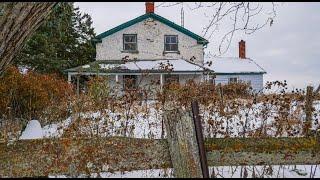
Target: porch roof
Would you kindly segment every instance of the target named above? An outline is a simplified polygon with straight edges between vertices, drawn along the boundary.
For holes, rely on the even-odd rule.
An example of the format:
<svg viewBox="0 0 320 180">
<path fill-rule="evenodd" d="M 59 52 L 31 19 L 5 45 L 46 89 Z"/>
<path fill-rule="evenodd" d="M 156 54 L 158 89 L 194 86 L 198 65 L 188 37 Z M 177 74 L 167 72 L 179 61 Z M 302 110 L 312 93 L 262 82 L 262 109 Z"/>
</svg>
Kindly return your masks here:
<svg viewBox="0 0 320 180">
<path fill-rule="evenodd" d="M 156 60 L 98 60 L 93 62 L 86 65 L 76 67 L 65 70 L 65 72 L 73 72 L 96 73 L 142 73 L 146 72 L 151 73 L 156 73 L 181 72 L 185 73 L 204 72 L 204 67 L 182 59 L 160 59 Z"/>
</svg>

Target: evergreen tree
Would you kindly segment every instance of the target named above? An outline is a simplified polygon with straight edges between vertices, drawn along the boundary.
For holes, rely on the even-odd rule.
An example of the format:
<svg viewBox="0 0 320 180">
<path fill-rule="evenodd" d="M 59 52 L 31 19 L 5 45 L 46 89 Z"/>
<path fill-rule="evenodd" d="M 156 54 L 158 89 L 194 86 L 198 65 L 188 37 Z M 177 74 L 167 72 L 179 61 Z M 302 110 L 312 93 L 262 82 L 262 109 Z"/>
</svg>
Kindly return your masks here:
<svg viewBox="0 0 320 180">
<path fill-rule="evenodd" d="M 47 20 L 34 34 L 27 43 L 19 55 L 15 59 L 15 64 L 17 65 L 26 67 L 42 73 L 58 73 L 62 74 L 65 69 L 85 64 L 94 61 L 95 55 L 95 47 L 90 40 L 95 36 L 94 30 L 92 27 L 92 18 L 86 13 L 82 14 L 79 9 L 74 7 L 73 3 L 59 3 L 54 9 Z"/>
</svg>

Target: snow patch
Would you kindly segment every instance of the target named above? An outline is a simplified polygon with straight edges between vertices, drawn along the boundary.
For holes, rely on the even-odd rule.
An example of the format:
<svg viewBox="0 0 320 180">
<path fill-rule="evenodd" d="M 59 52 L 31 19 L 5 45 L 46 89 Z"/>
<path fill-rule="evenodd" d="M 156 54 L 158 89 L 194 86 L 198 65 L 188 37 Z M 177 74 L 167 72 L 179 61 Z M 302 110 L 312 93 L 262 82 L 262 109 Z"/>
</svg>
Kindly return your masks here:
<svg viewBox="0 0 320 180">
<path fill-rule="evenodd" d="M 43 134 L 40 122 L 37 120 L 32 120 L 30 121 L 29 121 L 25 129 L 22 133 L 22 134 L 19 139 L 39 139 L 43 138 Z"/>
</svg>

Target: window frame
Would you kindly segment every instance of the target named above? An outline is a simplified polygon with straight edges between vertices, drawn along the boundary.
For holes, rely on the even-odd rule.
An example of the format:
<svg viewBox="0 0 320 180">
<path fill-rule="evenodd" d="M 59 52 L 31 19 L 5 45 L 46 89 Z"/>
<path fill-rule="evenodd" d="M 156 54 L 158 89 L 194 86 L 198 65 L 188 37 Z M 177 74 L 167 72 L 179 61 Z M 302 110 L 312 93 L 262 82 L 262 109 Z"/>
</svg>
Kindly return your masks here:
<svg viewBox="0 0 320 180">
<path fill-rule="evenodd" d="M 137 52 L 138 50 L 138 43 L 137 34 L 123 34 L 123 52 Z M 125 42 L 125 36 L 135 36 L 135 38 L 136 42 Z M 126 44 L 135 44 L 136 49 L 134 50 L 126 50 L 125 47 Z"/>
<path fill-rule="evenodd" d="M 175 52 L 173 53 L 179 52 L 179 42 L 178 35 L 164 35 L 164 52 Z M 171 51 L 166 50 L 166 45 L 168 44 L 169 45 L 176 44 L 177 46 L 177 50 Z M 166 43 L 166 37 L 170 36 L 168 37 L 170 37 L 170 40 L 172 36 L 176 37 L 176 43 Z"/>
<path fill-rule="evenodd" d="M 162 84 L 166 85 L 170 84 L 170 83 L 175 81 L 180 84 L 180 78 L 179 74 L 165 74 L 164 77 L 164 83 Z M 178 78 L 173 78 L 173 77 L 177 77 Z"/>
<path fill-rule="evenodd" d="M 129 75 L 123 75 L 123 89 L 126 90 L 133 90 L 138 88 L 138 84 L 137 83 L 138 79 L 138 75 L 133 75 L 127 74 Z M 134 78 L 134 83 L 130 86 L 132 87 L 127 88 L 129 87 L 125 84 L 128 83 L 127 80 L 127 79 L 131 79 L 133 76 Z M 128 78 L 129 76 L 130 78 Z"/>
<path fill-rule="evenodd" d="M 238 83 L 239 82 L 239 78 L 237 77 L 229 77 L 228 80 L 228 84 L 234 83 Z M 236 79 L 236 82 L 230 80 L 232 79 Z"/>
</svg>

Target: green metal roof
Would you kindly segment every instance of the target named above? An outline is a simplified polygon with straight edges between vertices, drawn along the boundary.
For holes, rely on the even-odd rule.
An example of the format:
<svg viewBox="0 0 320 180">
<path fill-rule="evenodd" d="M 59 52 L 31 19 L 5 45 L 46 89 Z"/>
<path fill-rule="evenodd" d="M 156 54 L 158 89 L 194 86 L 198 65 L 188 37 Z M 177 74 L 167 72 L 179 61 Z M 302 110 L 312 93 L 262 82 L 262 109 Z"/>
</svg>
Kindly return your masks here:
<svg viewBox="0 0 320 180">
<path fill-rule="evenodd" d="M 145 14 L 140 16 L 127 22 L 120 25 L 116 27 L 97 35 L 94 41 L 97 42 L 101 42 L 101 39 L 106 37 L 119 31 L 130 26 L 142 21 L 148 18 L 152 18 L 161 22 L 176 30 L 189 36 L 197 40 L 198 43 L 201 44 L 205 45 L 209 43 L 208 40 L 207 40 L 200 36 L 192 32 L 185 28 L 180 26 L 169 20 L 163 17 L 153 13 L 147 13 Z"/>
</svg>

